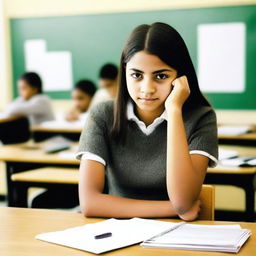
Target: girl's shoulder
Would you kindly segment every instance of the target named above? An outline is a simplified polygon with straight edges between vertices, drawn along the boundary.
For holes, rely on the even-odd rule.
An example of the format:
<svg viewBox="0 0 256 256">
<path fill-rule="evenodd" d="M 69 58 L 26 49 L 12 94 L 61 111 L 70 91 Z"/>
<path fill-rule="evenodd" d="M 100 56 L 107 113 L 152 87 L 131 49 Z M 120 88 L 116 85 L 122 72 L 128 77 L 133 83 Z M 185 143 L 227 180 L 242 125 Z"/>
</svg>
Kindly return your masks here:
<svg viewBox="0 0 256 256">
<path fill-rule="evenodd" d="M 184 111 L 183 116 L 185 123 L 187 123 L 189 125 L 194 125 L 199 123 L 197 122 L 204 122 L 202 121 L 211 122 L 216 122 L 216 114 L 214 110 L 211 106 L 200 106 Z"/>
<path fill-rule="evenodd" d="M 114 100 L 110 100 L 106 101 L 98 103 L 91 108 L 89 112 L 89 116 L 96 121 L 100 122 L 111 123 L 112 123 L 113 118 Z"/>
</svg>

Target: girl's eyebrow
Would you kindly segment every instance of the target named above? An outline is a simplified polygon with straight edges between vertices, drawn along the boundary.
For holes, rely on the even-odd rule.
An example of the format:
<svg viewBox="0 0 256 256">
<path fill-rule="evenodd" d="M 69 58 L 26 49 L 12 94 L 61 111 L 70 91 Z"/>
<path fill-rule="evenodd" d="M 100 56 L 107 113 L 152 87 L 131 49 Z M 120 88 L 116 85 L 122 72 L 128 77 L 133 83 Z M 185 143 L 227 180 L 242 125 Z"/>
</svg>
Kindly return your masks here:
<svg viewBox="0 0 256 256">
<path fill-rule="evenodd" d="M 170 69 L 159 69 L 161 70 L 157 70 L 151 73 L 154 74 L 168 71 L 170 72 L 174 71 Z M 143 71 L 133 68 L 129 69 L 132 70 L 136 72 L 143 73 L 145 73 Z"/>
</svg>

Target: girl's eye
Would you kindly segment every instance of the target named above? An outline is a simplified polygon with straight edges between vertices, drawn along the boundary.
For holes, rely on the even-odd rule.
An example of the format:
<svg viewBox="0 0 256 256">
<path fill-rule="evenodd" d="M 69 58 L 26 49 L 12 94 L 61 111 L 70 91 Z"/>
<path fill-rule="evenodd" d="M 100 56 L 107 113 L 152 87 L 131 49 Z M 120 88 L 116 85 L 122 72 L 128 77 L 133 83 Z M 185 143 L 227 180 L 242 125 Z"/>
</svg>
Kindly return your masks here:
<svg viewBox="0 0 256 256">
<path fill-rule="evenodd" d="M 142 74 L 138 73 L 132 73 L 131 76 L 136 79 L 138 79 L 142 78 Z"/>
<path fill-rule="evenodd" d="M 163 80 L 169 77 L 167 76 L 169 75 L 163 74 L 157 74 L 156 77 L 157 80 Z"/>
</svg>

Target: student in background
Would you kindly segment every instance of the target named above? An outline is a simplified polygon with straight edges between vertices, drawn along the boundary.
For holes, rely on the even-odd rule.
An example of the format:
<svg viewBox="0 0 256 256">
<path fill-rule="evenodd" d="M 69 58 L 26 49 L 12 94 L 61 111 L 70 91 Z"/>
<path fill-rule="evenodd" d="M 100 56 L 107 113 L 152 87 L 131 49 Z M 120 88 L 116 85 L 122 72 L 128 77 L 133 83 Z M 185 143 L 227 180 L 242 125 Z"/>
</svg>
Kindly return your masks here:
<svg viewBox="0 0 256 256">
<path fill-rule="evenodd" d="M 91 106 L 91 107 L 101 102 L 113 99 L 116 97 L 118 85 L 118 68 L 113 64 L 108 63 L 104 65 L 101 69 L 99 73 L 99 84 L 100 88 L 96 93 L 92 101 Z"/>
<path fill-rule="evenodd" d="M 38 125 L 45 121 L 49 121 L 54 119 L 54 116 L 50 100 L 47 96 L 43 94 L 42 87 L 42 83 L 41 79 L 37 73 L 31 72 L 27 72 L 20 77 L 18 81 L 18 85 L 19 97 L 7 106 L 7 109 L 4 111 L 3 115 L 7 117 L 16 116 L 27 116 L 29 119 L 31 125 Z"/>
<path fill-rule="evenodd" d="M 94 83 L 92 81 L 88 80 L 81 80 L 76 83 L 76 84 L 72 92 L 72 98 L 74 103 L 74 107 L 66 116 L 66 120 L 71 122 L 74 121 L 83 120 L 87 111 L 89 108 L 93 97 L 96 91 L 96 87 Z"/>
<path fill-rule="evenodd" d="M 172 27 L 166 24 L 157 22 L 151 25 L 140 25 L 132 33 L 127 41 L 121 56 L 118 94 L 116 100 L 100 103 L 91 110 L 80 139 L 80 146 L 77 158 L 81 160 L 79 175 L 79 195 L 81 208 L 85 216 L 126 218 L 135 217 L 171 217 L 178 216 L 186 221 L 196 219 L 200 211 L 200 205 L 199 196 L 208 166 L 214 167 L 217 163 L 218 151 L 217 129 L 215 112 L 200 91 L 194 67 L 185 43 L 179 33 Z"/>
</svg>

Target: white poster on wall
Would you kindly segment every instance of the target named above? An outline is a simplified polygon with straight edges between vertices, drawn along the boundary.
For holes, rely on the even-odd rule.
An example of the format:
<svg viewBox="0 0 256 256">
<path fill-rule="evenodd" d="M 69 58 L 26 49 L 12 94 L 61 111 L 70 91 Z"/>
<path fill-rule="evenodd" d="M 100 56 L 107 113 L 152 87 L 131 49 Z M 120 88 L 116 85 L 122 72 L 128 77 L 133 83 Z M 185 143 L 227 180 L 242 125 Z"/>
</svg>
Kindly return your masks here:
<svg viewBox="0 0 256 256">
<path fill-rule="evenodd" d="M 240 22 L 233 23 L 205 24 L 199 25 L 197 33 L 198 39 L 198 75 L 200 88 L 203 92 L 220 93 L 240 93 L 245 91 L 245 75 L 246 31 L 246 27 L 244 23 Z"/>
<path fill-rule="evenodd" d="M 72 57 L 71 52 L 67 51 L 47 51 L 47 45 L 45 40 L 39 39 L 33 40 L 26 40 L 24 44 L 25 58 L 25 65 L 26 71 L 30 71 L 37 72 L 41 77 L 43 81 L 43 89 L 46 91 L 64 91 L 72 89 Z"/>
</svg>

